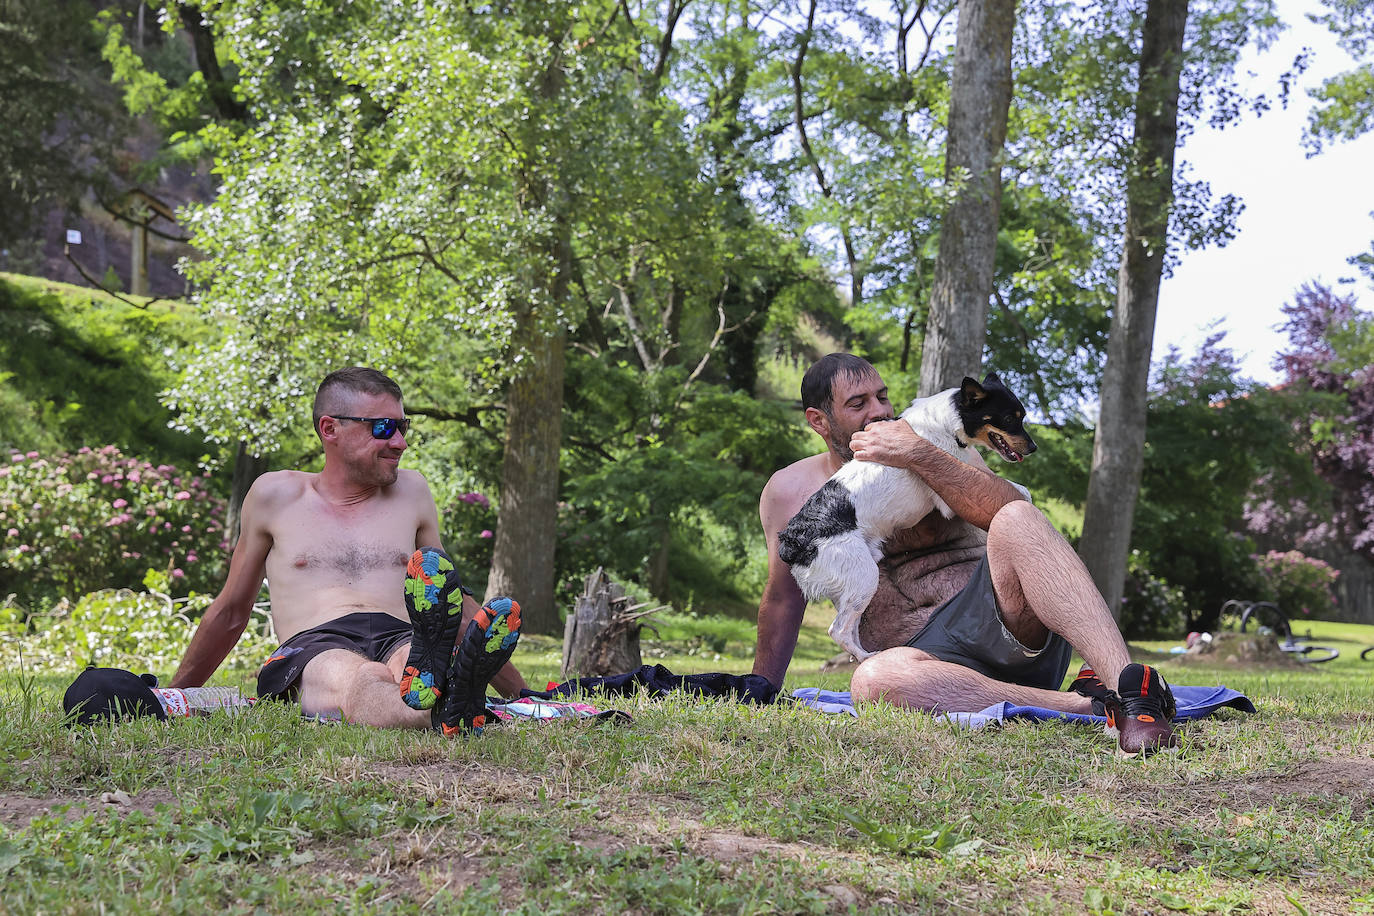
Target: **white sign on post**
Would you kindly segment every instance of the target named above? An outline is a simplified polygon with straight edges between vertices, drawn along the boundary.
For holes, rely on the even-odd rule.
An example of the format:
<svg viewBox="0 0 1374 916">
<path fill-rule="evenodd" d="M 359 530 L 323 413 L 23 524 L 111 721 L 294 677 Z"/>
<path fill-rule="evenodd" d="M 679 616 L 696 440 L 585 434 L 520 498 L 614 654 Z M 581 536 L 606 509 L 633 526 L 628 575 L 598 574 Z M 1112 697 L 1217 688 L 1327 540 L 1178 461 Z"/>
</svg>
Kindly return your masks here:
<svg viewBox="0 0 1374 916">
<path fill-rule="evenodd" d="M 66 232 L 66 243 L 72 245 L 78 245 L 82 243 L 82 235 L 79 230 L 69 229 Z"/>
</svg>

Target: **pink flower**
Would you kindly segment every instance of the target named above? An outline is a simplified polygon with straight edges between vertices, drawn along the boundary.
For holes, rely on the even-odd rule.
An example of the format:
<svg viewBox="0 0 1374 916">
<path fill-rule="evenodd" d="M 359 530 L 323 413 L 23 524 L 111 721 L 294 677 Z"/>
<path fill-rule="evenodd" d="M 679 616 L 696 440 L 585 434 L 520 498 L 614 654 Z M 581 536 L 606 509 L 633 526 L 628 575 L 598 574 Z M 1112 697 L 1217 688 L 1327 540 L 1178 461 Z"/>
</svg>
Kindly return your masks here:
<svg viewBox="0 0 1374 916">
<path fill-rule="evenodd" d="M 185 573 L 182 569 L 178 568 L 174 568 L 171 572 L 171 578 L 175 579 L 184 577 Z"/>
<path fill-rule="evenodd" d="M 479 534 L 479 538 L 487 539 L 493 537 L 493 532 L 489 529 L 483 529 Z"/>
<path fill-rule="evenodd" d="M 20 453 L 16 452 L 11 454 L 11 462 L 22 462 L 24 459 L 24 455 Z"/>
<path fill-rule="evenodd" d="M 173 498 L 178 501 L 182 501 L 190 499 L 190 493 L 184 490 L 181 490 L 174 494 Z"/>
<path fill-rule="evenodd" d="M 100 480 L 102 484 L 110 484 L 114 479 L 112 475 L 106 475 L 101 476 Z"/>
<path fill-rule="evenodd" d="M 23 545 L 19 545 L 17 549 L 19 553 L 25 553 L 29 552 L 32 548 L 28 545 L 24 544 Z"/>
<path fill-rule="evenodd" d="M 117 509 L 121 509 L 127 506 L 128 502 L 122 498 L 118 498 L 112 502 L 112 507 Z"/>
<path fill-rule="evenodd" d="M 18 536 L 19 532 L 17 528 L 10 527 L 7 532 L 7 536 L 12 537 Z"/>
<path fill-rule="evenodd" d="M 190 525 L 185 525 L 180 528 L 183 533 L 190 533 L 192 529 Z"/>
<path fill-rule="evenodd" d="M 26 458 L 34 459 L 39 457 L 39 452 L 35 451 L 30 451 L 26 453 Z"/>
<path fill-rule="evenodd" d="M 197 562 L 198 558 L 197 554 L 193 552 L 188 552 L 186 556 L 186 561 L 188 564 Z"/>
<path fill-rule="evenodd" d="M 133 483 L 137 483 L 141 481 L 141 474 L 137 471 L 131 471 L 127 476 L 128 480 Z"/>
</svg>

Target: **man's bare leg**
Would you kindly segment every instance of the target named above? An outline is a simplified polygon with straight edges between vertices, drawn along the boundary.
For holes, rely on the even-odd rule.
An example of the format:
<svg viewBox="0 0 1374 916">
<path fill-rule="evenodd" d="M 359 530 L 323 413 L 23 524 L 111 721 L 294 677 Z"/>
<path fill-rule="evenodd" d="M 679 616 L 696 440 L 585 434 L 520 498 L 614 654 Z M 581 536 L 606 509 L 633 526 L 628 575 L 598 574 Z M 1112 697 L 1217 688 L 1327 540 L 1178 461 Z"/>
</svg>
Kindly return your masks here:
<svg viewBox="0 0 1374 916">
<path fill-rule="evenodd" d="M 1081 560 L 1067 542 L 1036 507 L 1022 500 L 1006 504 L 993 519 L 988 534 L 988 558 L 994 589 L 1008 629 L 1027 647 L 1043 646 L 1049 629 L 1060 635 L 1084 658 L 1107 687 L 1116 690 L 1120 672 L 1131 660 L 1116 623 Z M 1035 703 L 1048 708 L 1059 708 L 1045 703 Z"/>
<path fill-rule="evenodd" d="M 964 666 L 939 660 L 920 650 L 908 647 L 895 647 L 870 656 L 856 670 L 851 681 L 851 696 L 856 702 L 884 700 L 902 706 L 934 712 L 975 712 L 1002 701 L 1072 713 L 1091 714 L 1091 700 L 1076 693 L 1027 687 L 994 680 Z"/>
<path fill-rule="evenodd" d="M 371 661 L 346 649 L 332 649 L 321 653 L 308 663 L 301 677 L 300 703 L 304 714 L 331 716 L 339 713 L 345 721 L 377 727 L 432 728 L 432 711 L 415 710 L 404 703 L 399 689 L 411 643 L 406 641 L 395 648 L 384 663 Z M 508 663 L 492 678 L 491 685 L 503 696 L 514 697 L 527 685 L 514 666 Z M 470 597 L 464 601 L 463 632 L 479 608 Z"/>
<path fill-rule="evenodd" d="M 319 654 L 307 664 L 301 676 L 300 704 L 304 714 L 329 716 L 340 714 L 345 721 L 379 727 L 431 728 L 431 713 L 427 710 L 413 710 L 404 703 L 399 692 L 400 669 L 404 664 L 406 643 L 392 654 L 387 663 L 375 662 L 344 649 L 331 649 Z"/>
</svg>

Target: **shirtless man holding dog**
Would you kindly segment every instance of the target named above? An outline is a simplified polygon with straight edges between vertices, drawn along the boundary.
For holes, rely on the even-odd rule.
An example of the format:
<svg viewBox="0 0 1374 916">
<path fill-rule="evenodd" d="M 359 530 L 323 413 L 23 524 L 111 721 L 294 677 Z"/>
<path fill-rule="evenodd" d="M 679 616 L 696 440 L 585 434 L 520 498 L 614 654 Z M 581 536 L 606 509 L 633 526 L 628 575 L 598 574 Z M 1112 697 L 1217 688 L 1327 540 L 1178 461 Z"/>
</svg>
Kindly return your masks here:
<svg viewBox="0 0 1374 916">
<path fill-rule="evenodd" d="M 861 620 L 860 641 L 873 655 L 857 666 L 850 688 L 856 702 L 883 699 L 906 707 L 934 711 L 978 711 L 1002 700 L 1074 713 L 1105 714 L 1124 754 L 1149 753 L 1178 744 L 1170 723 L 1175 703 L 1165 681 L 1153 668 L 1133 664 L 1109 610 L 1077 555 L 1042 514 L 1014 486 L 981 465 L 962 462 L 917 435 L 906 422 L 878 422 L 894 418 L 885 383 L 869 362 L 847 354 L 831 354 L 810 367 L 801 385 L 807 423 L 827 444 L 827 452 L 798 461 L 774 474 L 761 494 L 760 515 L 769 551 L 769 573 L 759 611 L 754 672 L 780 687 L 795 648 L 807 601 L 778 553 L 778 534 L 808 498 L 850 459 L 871 461 L 916 472 L 957 514 L 950 520 L 935 511 L 885 544 L 878 590 Z M 1087 662 L 1067 692 L 1060 690 L 1073 647 Z"/>
<path fill-rule="evenodd" d="M 526 683 L 508 660 L 519 634 L 519 605 L 500 597 L 479 608 L 440 549 L 438 511 L 427 483 L 419 473 L 399 468 L 409 426 L 398 385 L 378 370 L 354 367 L 331 373 L 320 385 L 313 406 L 313 423 L 326 457 L 321 472 L 278 471 L 263 475 L 253 485 L 244 502 L 240 532 L 223 589 L 206 610 L 170 685 L 174 687 L 200 686 L 213 674 L 243 633 L 265 574 L 270 585 L 272 626 L 281 643 L 258 675 L 258 697 L 298 700 L 305 715 L 341 716 L 347 721 L 374 726 L 434 728 L 448 734 L 482 729 L 488 682 L 504 696 L 516 696 Z"/>
</svg>

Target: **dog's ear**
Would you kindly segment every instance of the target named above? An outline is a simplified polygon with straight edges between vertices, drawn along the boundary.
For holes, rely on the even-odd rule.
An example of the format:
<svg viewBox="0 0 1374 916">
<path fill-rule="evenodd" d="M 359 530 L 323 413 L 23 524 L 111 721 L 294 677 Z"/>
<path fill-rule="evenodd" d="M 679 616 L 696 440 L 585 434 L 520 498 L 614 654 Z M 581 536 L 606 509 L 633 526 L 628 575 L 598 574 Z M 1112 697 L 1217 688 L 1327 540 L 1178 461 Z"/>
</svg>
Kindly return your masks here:
<svg viewBox="0 0 1374 916">
<path fill-rule="evenodd" d="M 965 377 L 962 383 L 959 397 L 961 405 L 970 406 L 976 404 L 987 396 L 985 389 L 973 377 Z"/>
<path fill-rule="evenodd" d="M 998 387 L 1005 388 L 1006 386 L 1002 382 L 996 372 L 989 372 L 985 377 L 983 384 L 984 387 Z"/>
</svg>

